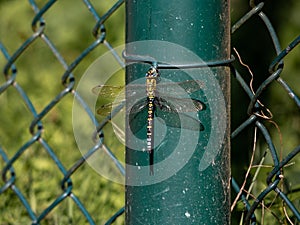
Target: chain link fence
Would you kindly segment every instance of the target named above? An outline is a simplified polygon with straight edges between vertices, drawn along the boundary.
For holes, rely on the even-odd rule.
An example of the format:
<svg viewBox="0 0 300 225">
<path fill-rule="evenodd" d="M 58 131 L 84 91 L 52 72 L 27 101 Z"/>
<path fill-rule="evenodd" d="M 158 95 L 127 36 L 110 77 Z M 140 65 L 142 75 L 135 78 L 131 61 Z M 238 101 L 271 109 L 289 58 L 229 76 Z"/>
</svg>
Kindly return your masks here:
<svg viewBox="0 0 300 225">
<path fill-rule="evenodd" d="M 103 143 L 108 137 L 101 128 L 111 119 L 100 120 L 76 90 L 76 85 L 81 75 L 98 56 L 109 50 L 117 60 L 119 55 L 111 47 L 124 43 L 124 18 L 123 1 L 116 1 L 112 3 L 85 0 L 81 1 L 30 1 L 28 2 L 1 1 L 1 52 L 0 61 L 4 76 L 0 80 L 1 125 L 0 132 L 0 164 L 2 179 L 0 183 L 0 224 L 123 224 L 124 202 L 124 187 L 101 177 L 87 165 L 87 159 L 103 149 L 122 176 L 124 169 L 117 156 L 119 151 L 111 150 Z M 269 3 L 250 1 L 250 10 L 245 12 L 232 26 L 233 48 L 232 53 L 236 59 L 232 66 L 233 93 L 232 160 L 233 167 L 232 190 L 232 223 L 259 224 L 299 224 L 299 185 L 298 172 L 300 163 L 296 156 L 300 150 L 299 139 L 300 118 L 299 81 L 296 74 L 299 70 L 288 70 L 293 66 L 290 62 L 284 68 L 284 60 L 289 61 L 289 56 L 296 52 L 300 40 L 300 36 L 290 40 L 286 46 L 281 46 L 272 24 L 264 12 Z M 72 130 L 72 101 L 78 101 L 98 131 L 94 146 L 83 155 L 78 151 Z M 240 30 L 252 28 L 251 22 L 258 24 L 259 20 L 263 25 L 264 34 L 253 35 L 262 39 L 268 34 L 271 38 L 265 42 L 272 43 L 263 49 L 258 44 L 255 57 L 251 56 L 257 40 L 248 39 L 239 34 Z M 263 55 L 266 64 L 260 63 L 262 69 L 257 71 L 256 56 L 258 61 Z M 244 157 L 247 163 L 241 164 L 234 159 Z M 239 10 L 237 2 L 232 10 Z M 247 48 L 241 44 L 246 38 Z M 239 98 L 245 93 L 249 98 Z M 294 63 L 299 65 L 299 58 Z M 96 134 L 92 132 L 91 137 Z"/>
<path fill-rule="evenodd" d="M 233 144 L 240 151 L 234 154 L 241 156 L 246 149 L 251 152 L 245 173 L 245 179 L 238 182 L 232 177 L 232 187 L 236 192 L 231 209 L 242 212 L 240 223 L 251 224 L 299 224 L 300 219 L 299 208 L 299 200 L 297 196 L 299 180 L 293 178 L 298 172 L 298 160 L 294 157 L 300 152 L 299 137 L 299 110 L 300 106 L 299 95 L 299 82 L 291 77 L 296 75 L 296 71 L 285 73 L 284 60 L 289 60 L 288 55 L 295 51 L 300 40 L 300 36 L 290 40 L 286 46 L 281 47 L 277 34 L 270 20 L 264 11 L 267 3 L 250 1 L 251 10 L 246 13 L 232 26 L 232 36 L 238 35 L 239 30 L 245 28 L 254 28 L 246 41 L 249 49 L 233 48 L 236 59 L 232 73 L 238 84 L 249 97 L 248 104 L 246 108 L 247 118 L 241 123 L 235 127 L 231 135 Z M 252 143 L 248 143 L 247 147 L 241 142 L 245 141 L 239 138 L 239 135 L 246 135 L 248 131 L 252 134 Z M 237 43 L 233 43 L 233 47 L 242 41 L 241 39 L 236 39 Z M 243 52 L 245 57 L 240 56 L 239 51 Z M 233 108 L 238 102 L 233 102 Z M 251 22 L 255 23 L 255 29 Z M 254 56 L 251 61 L 251 53 Z M 260 65 L 263 69 L 257 69 Z M 257 46 L 255 50 L 251 49 Z M 261 28 L 258 23 L 262 24 Z M 235 142 L 236 138 L 239 143 Z"/>
<path fill-rule="evenodd" d="M 83 1 L 35 1 L 23 2 L 1 1 L 1 19 L 1 64 L 4 76 L 1 80 L 1 137 L 0 160 L 2 180 L 0 189 L 1 197 L 1 224 L 111 224 L 116 216 L 123 212 L 124 201 L 122 197 L 122 187 L 104 180 L 92 170 L 86 166 L 86 159 L 98 150 L 104 140 L 100 130 L 95 146 L 82 156 L 78 150 L 73 137 L 71 120 L 73 99 L 81 104 L 95 125 L 100 125 L 91 110 L 76 91 L 77 74 L 82 74 L 89 64 L 104 52 L 112 49 L 108 39 L 116 39 L 118 35 L 123 35 L 120 31 L 112 36 L 116 29 L 120 30 L 124 29 L 122 14 L 124 10 L 119 10 L 123 1 L 101 4 L 87 0 Z M 117 13 L 121 14 L 118 19 L 113 19 L 113 25 L 108 21 L 113 14 Z M 122 219 L 115 224 L 122 224 Z M 109 156 L 114 158 L 113 153 Z"/>
</svg>

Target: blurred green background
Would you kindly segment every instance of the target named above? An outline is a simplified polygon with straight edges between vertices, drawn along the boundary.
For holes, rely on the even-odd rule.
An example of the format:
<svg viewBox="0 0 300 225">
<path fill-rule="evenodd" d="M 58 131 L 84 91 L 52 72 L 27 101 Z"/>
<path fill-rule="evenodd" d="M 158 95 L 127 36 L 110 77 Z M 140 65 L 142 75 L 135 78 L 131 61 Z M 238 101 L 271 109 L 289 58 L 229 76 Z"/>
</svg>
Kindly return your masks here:
<svg viewBox="0 0 300 225">
<path fill-rule="evenodd" d="M 46 23 L 45 33 L 58 49 L 69 65 L 95 40 L 91 32 L 96 23 L 92 15 L 82 1 L 68 1 L 57 1 L 44 16 Z M 60 81 L 64 70 L 48 47 L 41 39 L 37 39 L 20 57 L 15 64 L 18 70 L 17 81 L 28 95 L 36 109 L 39 113 L 64 87 Z M 63 176 L 53 161 L 39 143 L 34 143 L 17 161 L 14 165 L 16 173 L 16 185 L 23 193 L 34 211 L 39 214 L 63 192 L 60 187 Z M 124 206 L 124 187 L 108 180 L 101 176 L 93 169 L 86 164 L 71 176 L 73 183 L 73 192 L 82 202 L 97 224 L 103 224 L 118 210 Z M 73 95 L 67 95 L 61 102 L 48 113 L 42 121 L 44 129 L 43 137 L 52 148 L 67 170 L 82 156 L 77 146 L 73 135 L 72 116 Z M 11 158 L 18 149 L 31 138 L 29 127 L 33 117 L 14 88 L 10 86 L 0 97 L 0 145 Z M 0 40 L 11 56 L 32 34 L 31 22 L 35 14 L 27 1 L 0 1 Z M 12 224 L 17 225 L 32 223 L 24 207 L 16 196 L 11 190 L 7 190 L 0 198 L 0 225 Z M 63 202 L 43 220 L 41 224 L 88 224 L 81 212 L 70 198 Z M 106 22 L 107 39 L 114 47 L 124 43 L 124 5 Z M 101 44 L 85 58 L 74 71 L 77 82 L 92 62 L 108 50 Z M 101 2 L 97 1 L 92 1 L 98 11 L 99 15 L 103 15 L 114 3 L 110 1 Z M 2 71 L 7 60 L 0 53 L 0 66 Z M 120 217 L 115 224 L 123 224 L 124 218 Z M 48 1 L 36 1 L 41 7 Z M 0 76 L 0 85 L 5 82 L 4 76 Z M 4 167 L 4 162 L 0 158 L 0 169 Z M 0 186 L 4 184 L 1 179 Z"/>
<path fill-rule="evenodd" d="M 56 2 L 44 16 L 46 23 L 46 33 L 69 65 L 94 40 L 91 32 L 95 24 L 95 20 L 82 1 L 65 0 Z M 38 39 L 22 54 L 15 64 L 18 70 L 17 81 L 25 91 L 39 113 L 62 89 L 61 80 L 64 70 L 43 41 Z M 39 144 L 34 144 L 14 165 L 17 177 L 16 183 L 29 202 L 34 211 L 39 215 L 61 192 L 59 180 L 63 177 L 54 163 Z M 72 176 L 73 184 L 73 191 L 83 203 L 97 224 L 102 224 L 115 212 L 124 205 L 124 187 L 105 179 L 85 164 Z M 261 20 L 255 16 L 232 35 L 232 47 L 236 48 L 245 63 L 249 65 L 254 74 L 254 90 L 268 75 L 267 68 L 276 55 L 269 35 Z M 286 156 L 295 146 L 299 145 L 300 135 L 300 125 L 299 110 L 278 83 L 273 83 L 260 100 L 273 112 L 275 122 L 280 126 L 280 134 L 273 123 L 266 122 L 278 151 L 282 151 L 282 157 Z M 10 159 L 20 147 L 31 138 L 28 128 L 32 120 L 32 116 L 14 88 L 10 87 L 0 97 L 0 144 Z M 74 139 L 72 127 L 72 113 L 73 95 L 68 95 L 42 120 L 44 128 L 43 136 L 68 170 L 81 156 Z M 0 0 L 0 40 L 11 55 L 32 35 L 31 24 L 34 14 L 28 2 L 17 0 Z M 264 11 L 271 19 L 283 48 L 300 34 L 300 2 L 296 0 L 267 1 Z M 253 140 L 253 127 L 249 129 L 232 141 L 232 174 L 240 185 L 244 180 L 244 176 L 249 164 Z M 12 191 L 8 190 L 0 196 L 0 224 L 30 224 L 30 220 L 24 208 Z M 47 216 L 41 224 L 86 224 L 87 222 L 72 200 L 67 200 Z M 249 116 L 246 112 L 249 102 L 248 98 L 236 81 L 232 78 L 232 131 Z M 125 24 L 124 5 L 105 22 L 108 42 L 115 47 L 124 44 L 124 30 Z M 300 51 L 299 46 L 287 56 L 282 76 L 299 96 L 300 72 Z M 296 190 L 300 187 L 299 167 L 300 163 L 299 157 L 295 157 L 293 165 L 285 168 L 284 191 Z M 77 81 L 94 60 L 107 51 L 106 46 L 100 45 L 85 58 L 73 71 Z M 247 1 L 231 0 L 232 24 L 250 9 Z M 276 201 L 270 211 L 266 210 L 265 224 L 273 224 L 278 221 L 271 212 L 275 213 L 286 224 L 286 219 L 281 207 L 282 201 Z M 266 186 L 265 179 L 271 168 L 267 167 L 261 169 L 252 194 L 257 195 Z M 115 3 L 111 1 L 91 1 L 101 16 Z M 258 163 L 266 150 L 265 142 L 259 140 L 254 164 Z M 242 209 L 241 203 L 235 210 L 232 217 L 232 224 L 238 224 Z M 244 78 L 249 82 L 251 77 L 246 69 L 237 64 L 237 68 L 241 71 Z M 291 196 L 296 206 L 299 206 L 299 195 L 297 191 Z M 7 60 L 0 53 L 0 68 L 4 68 Z M 271 165 L 270 154 L 267 154 L 266 165 Z M 123 224 L 124 217 L 117 219 L 116 224 Z M 38 0 L 38 6 L 43 6 L 47 1 Z M 0 86 L 5 82 L 4 76 L 0 76 Z M 265 202 L 272 201 L 275 195 L 270 195 Z M 112 149 L 118 149 L 115 154 L 120 154 L 120 149 L 112 145 Z M 5 163 L 0 158 L 0 169 Z M 4 185 L 1 179 L 0 186 Z M 258 209 L 257 214 L 262 213 Z"/>
</svg>

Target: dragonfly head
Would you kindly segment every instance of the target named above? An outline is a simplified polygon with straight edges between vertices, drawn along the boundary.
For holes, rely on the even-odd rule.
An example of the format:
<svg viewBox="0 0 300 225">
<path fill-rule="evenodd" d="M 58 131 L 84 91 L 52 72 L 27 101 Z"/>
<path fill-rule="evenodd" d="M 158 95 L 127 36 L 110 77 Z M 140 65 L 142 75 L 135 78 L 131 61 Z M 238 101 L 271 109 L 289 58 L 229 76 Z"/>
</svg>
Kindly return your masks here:
<svg viewBox="0 0 300 225">
<path fill-rule="evenodd" d="M 148 71 L 146 74 L 146 78 L 151 78 L 149 79 L 158 78 L 159 77 L 159 73 L 157 69 L 156 68 L 152 66 Z"/>
</svg>

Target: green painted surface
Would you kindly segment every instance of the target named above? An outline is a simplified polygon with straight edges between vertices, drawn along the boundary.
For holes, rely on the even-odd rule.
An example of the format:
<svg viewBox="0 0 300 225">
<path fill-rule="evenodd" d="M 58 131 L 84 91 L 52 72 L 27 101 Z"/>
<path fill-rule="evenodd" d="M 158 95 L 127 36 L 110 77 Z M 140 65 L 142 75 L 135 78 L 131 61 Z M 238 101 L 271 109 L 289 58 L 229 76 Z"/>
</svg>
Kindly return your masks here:
<svg viewBox="0 0 300 225">
<path fill-rule="evenodd" d="M 167 126 L 163 131 L 157 129 L 154 138 L 159 139 L 160 135 L 165 135 L 155 150 L 155 163 L 168 162 L 160 166 L 154 165 L 154 176 L 150 176 L 148 172 L 139 173 L 138 169 L 131 169 L 137 166 L 148 166 L 148 153 L 139 149 L 135 151 L 127 147 L 126 154 L 127 170 L 126 178 L 127 182 L 126 191 L 126 224 L 130 225 L 143 224 L 179 224 L 229 224 L 230 216 L 229 206 L 230 202 L 229 182 L 230 178 L 229 145 L 229 112 L 229 98 L 230 78 L 229 69 L 224 66 L 211 69 L 175 70 L 166 69 L 160 70 L 162 78 L 170 79 L 175 82 L 180 82 L 190 79 L 189 73 L 202 73 L 201 78 L 206 89 L 195 92 L 191 97 L 198 99 L 205 103 L 206 108 L 197 114 L 204 127 L 196 138 L 185 130 Z M 138 41 L 154 40 L 171 42 L 187 48 L 205 61 L 213 61 L 229 59 L 229 1 L 221 0 L 156 1 L 150 0 L 145 1 L 131 0 L 126 2 L 126 43 Z M 129 83 L 136 79 L 143 78 L 150 66 L 146 64 L 135 64 L 127 67 L 126 74 L 126 82 Z M 171 56 L 169 47 L 165 49 L 149 41 L 149 56 L 153 48 L 156 58 L 166 59 L 167 63 Z M 218 129 L 216 120 L 223 120 L 224 134 L 220 132 L 222 143 L 217 144 L 220 149 L 215 153 L 213 149 L 207 148 L 209 141 L 218 139 Z M 146 127 L 147 115 L 144 111 L 144 121 L 145 127 L 141 129 L 134 135 L 127 134 L 127 143 L 134 143 L 135 137 L 146 138 Z M 210 80 L 210 76 L 206 81 L 204 75 L 209 70 L 223 94 L 213 96 L 214 87 Z M 196 146 L 191 156 L 186 158 L 186 149 L 196 142 Z M 135 54 L 146 54 L 133 48 L 127 48 Z M 171 120 L 176 120 L 176 114 L 165 115 Z M 220 107 L 223 112 L 213 113 L 219 109 L 218 104 L 222 105 L 222 101 L 224 108 Z M 169 160 L 169 156 L 173 156 L 175 150 L 177 159 Z M 138 121 L 132 122 L 138 124 L 143 123 L 143 118 Z M 184 161 L 184 165 L 180 170 L 173 169 L 181 166 Z M 172 175 L 164 177 L 164 172 Z M 182 52 L 183 61 L 187 58 Z M 180 59 L 181 55 L 177 53 L 176 57 Z M 184 146 L 177 150 L 176 146 Z M 202 163 L 206 160 L 208 164 Z"/>
</svg>

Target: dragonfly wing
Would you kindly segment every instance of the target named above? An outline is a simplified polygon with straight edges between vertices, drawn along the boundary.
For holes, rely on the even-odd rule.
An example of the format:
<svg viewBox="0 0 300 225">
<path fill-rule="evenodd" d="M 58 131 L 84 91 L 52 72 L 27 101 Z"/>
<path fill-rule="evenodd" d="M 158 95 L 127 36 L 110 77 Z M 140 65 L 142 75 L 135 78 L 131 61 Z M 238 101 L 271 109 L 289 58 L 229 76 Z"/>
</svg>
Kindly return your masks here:
<svg viewBox="0 0 300 225">
<path fill-rule="evenodd" d="M 200 130 L 198 131 L 204 130 L 204 126 L 203 125 L 197 117 L 194 117 L 185 113 L 190 112 L 196 112 L 203 109 L 202 103 L 198 103 L 200 102 L 194 100 L 195 102 L 191 101 L 191 99 L 180 99 L 180 101 L 171 101 L 171 103 L 162 98 L 156 98 L 155 101 L 156 106 L 157 104 L 157 109 L 155 113 L 157 117 L 159 117 L 164 120 L 164 121 L 167 125 L 168 126 L 172 127 L 188 129 L 193 130 Z"/>
<path fill-rule="evenodd" d="M 132 105 L 132 104 L 128 102 L 128 112 L 131 114 L 136 114 L 140 112 L 146 108 L 147 106 L 147 100 L 145 99 L 141 99 L 143 100 L 140 100 Z"/>
<path fill-rule="evenodd" d="M 120 86 L 102 85 L 98 85 L 92 89 L 92 92 L 97 95 L 103 98 L 106 98 L 113 99 L 120 95 L 121 91 L 124 91 L 124 86 Z"/>
<path fill-rule="evenodd" d="M 198 91 L 204 87 L 204 83 L 202 81 L 196 80 L 188 80 L 190 81 L 179 82 L 178 85 L 182 88 L 189 94 L 193 93 L 194 92 Z"/>
<path fill-rule="evenodd" d="M 176 115 L 176 114 L 168 112 L 165 112 L 158 110 L 155 113 L 157 117 L 161 119 L 165 122 L 167 126 L 171 127 L 187 129 L 197 131 L 202 131 L 204 130 L 204 126 L 203 125 L 199 119 L 194 117 L 187 114 L 181 113 Z"/>
<path fill-rule="evenodd" d="M 123 129 L 117 124 L 112 121 L 110 121 L 113 127 L 114 131 L 119 138 L 122 142 L 123 143 L 125 143 L 125 134 L 124 129 Z"/>
<path fill-rule="evenodd" d="M 202 81 L 196 80 L 187 80 L 189 81 L 177 82 L 157 83 L 157 90 L 161 93 L 168 95 L 172 94 L 176 94 L 181 93 L 181 95 L 184 94 L 190 94 L 194 92 L 198 91 L 204 87 L 204 83 Z"/>
<path fill-rule="evenodd" d="M 105 117 L 109 115 L 110 113 L 111 115 L 112 110 L 117 107 L 123 105 L 124 105 L 125 101 L 124 103 L 125 99 L 124 101 L 116 102 L 111 102 L 104 105 L 101 105 L 101 106 L 97 108 L 97 114 L 101 116 L 105 116 Z"/>
<path fill-rule="evenodd" d="M 111 112 L 113 104 L 114 103 L 109 103 L 104 105 L 103 105 L 98 108 L 97 110 L 97 114 L 101 115 L 102 116 L 108 116 Z"/>
<path fill-rule="evenodd" d="M 175 112 L 179 113 L 190 112 L 194 112 L 201 111 L 205 109 L 205 105 L 200 100 L 191 98 L 181 98 L 167 97 L 167 99 L 159 97 L 158 99 L 157 97 L 156 103 L 162 111 L 167 112 Z"/>
<path fill-rule="evenodd" d="M 146 126 L 147 122 L 148 113 L 146 109 L 147 109 L 147 101 L 145 100 L 140 100 L 131 107 L 130 106 L 127 112 L 129 113 L 128 119 L 129 117 L 129 123 L 131 131 L 135 134 L 145 126 Z"/>
<path fill-rule="evenodd" d="M 145 83 L 143 84 L 127 84 L 126 87 L 126 97 L 127 99 L 131 99 L 144 98 L 146 95 L 146 87 Z"/>
<path fill-rule="evenodd" d="M 196 80 L 187 80 L 189 81 L 177 82 L 158 83 L 157 88 L 158 92 L 164 95 L 164 96 L 175 95 L 177 96 L 180 95 L 186 96 L 186 94 L 190 94 L 194 92 L 198 91 L 204 87 L 204 85 L 202 81 Z M 125 86 L 119 85 L 113 86 L 115 85 L 108 85 L 100 84 L 102 85 L 98 85 L 92 89 L 93 93 L 102 97 L 112 99 L 117 97 L 122 91 L 125 92 Z M 133 83 L 134 84 L 130 84 L 126 85 L 126 94 L 127 98 L 136 97 L 137 93 L 140 93 L 140 95 L 145 95 L 146 92 L 145 87 L 146 89 L 145 84 Z"/>
</svg>

